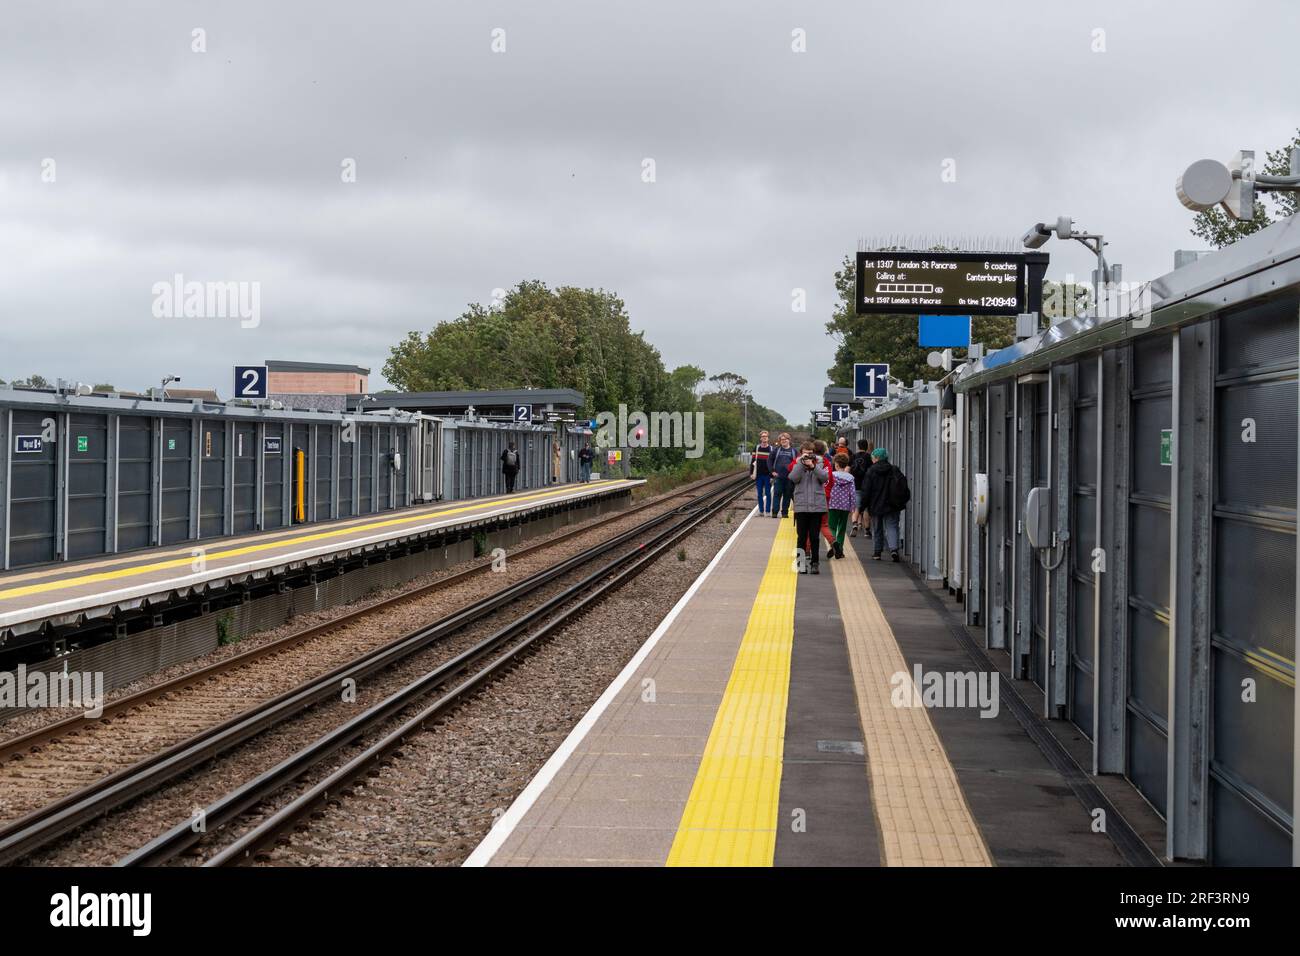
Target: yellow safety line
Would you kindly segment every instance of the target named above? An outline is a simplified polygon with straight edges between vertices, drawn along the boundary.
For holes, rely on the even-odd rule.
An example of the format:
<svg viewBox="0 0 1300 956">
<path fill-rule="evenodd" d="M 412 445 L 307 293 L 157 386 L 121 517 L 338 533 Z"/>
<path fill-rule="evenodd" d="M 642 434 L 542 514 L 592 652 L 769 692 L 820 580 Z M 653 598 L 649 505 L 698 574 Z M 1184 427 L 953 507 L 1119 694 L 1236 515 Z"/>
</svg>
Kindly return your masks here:
<svg viewBox="0 0 1300 956">
<path fill-rule="evenodd" d="M 911 672 L 850 541 L 845 540 L 846 559 L 833 562 L 834 584 L 847 641 L 867 754 L 867 772 L 884 861 L 887 866 L 992 866 L 991 857 L 957 780 L 954 770 L 924 706 L 895 706 L 895 687 L 910 687 Z M 910 694 L 899 692 L 897 701 L 911 701 Z"/>
<path fill-rule="evenodd" d="M 755 602 L 667 861 L 668 866 L 771 866 L 774 858 L 793 635 L 797 575 L 792 564 L 796 538 L 792 522 L 781 521 Z"/>
<path fill-rule="evenodd" d="M 423 522 L 451 515 L 552 497 L 572 492 L 567 489 L 552 489 L 539 493 L 489 501 L 436 512 L 425 511 L 420 514 L 334 529 L 287 539 L 282 539 L 214 552 L 205 556 L 209 562 L 298 544 L 324 540 L 376 529 Z M 184 557 L 150 564 L 33 584 L 0 591 L 0 600 L 64 589 L 79 585 L 136 576 L 153 571 L 191 565 L 195 559 L 191 553 Z M 614 480 L 589 483 L 588 488 L 620 483 Z M 203 548 L 202 541 L 194 541 L 193 548 Z"/>
</svg>

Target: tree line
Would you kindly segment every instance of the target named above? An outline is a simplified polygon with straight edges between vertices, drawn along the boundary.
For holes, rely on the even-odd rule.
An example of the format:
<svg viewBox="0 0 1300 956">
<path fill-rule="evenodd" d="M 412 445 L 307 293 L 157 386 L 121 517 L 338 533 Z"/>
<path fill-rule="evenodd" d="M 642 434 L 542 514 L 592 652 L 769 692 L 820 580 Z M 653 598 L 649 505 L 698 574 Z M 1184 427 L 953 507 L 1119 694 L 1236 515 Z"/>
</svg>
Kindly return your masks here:
<svg viewBox="0 0 1300 956">
<path fill-rule="evenodd" d="M 788 427 L 783 415 L 754 401 L 745 377 L 732 371 L 709 372 L 695 364 L 666 369 L 660 353 L 640 331 L 634 331 L 623 300 L 604 289 L 551 288 L 539 280 L 524 280 L 490 305 L 472 304 L 459 317 L 438 323 L 428 332 L 412 331 L 392 349 L 382 369 L 387 380 L 400 390 L 421 391 L 520 388 L 571 388 L 583 393 L 587 418 L 626 405 L 630 411 L 705 412 L 705 457 L 732 459 L 743 441 L 747 413 L 751 440 L 760 428 Z M 639 469 L 670 469 L 683 460 L 680 449 L 638 449 L 634 460 Z"/>
</svg>

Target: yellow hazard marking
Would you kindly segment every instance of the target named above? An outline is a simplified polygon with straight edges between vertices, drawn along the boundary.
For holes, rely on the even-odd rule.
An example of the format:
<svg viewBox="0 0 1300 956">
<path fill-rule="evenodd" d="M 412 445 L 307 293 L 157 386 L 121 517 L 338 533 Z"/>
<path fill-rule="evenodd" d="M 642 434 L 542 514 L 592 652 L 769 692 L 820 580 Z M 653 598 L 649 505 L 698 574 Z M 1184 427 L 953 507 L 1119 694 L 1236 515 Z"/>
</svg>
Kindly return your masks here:
<svg viewBox="0 0 1300 956">
<path fill-rule="evenodd" d="M 894 688 L 906 679 L 910 688 L 911 673 L 861 564 L 846 539 L 846 560 L 833 562 L 834 584 L 847 641 L 867 756 L 867 772 L 883 857 L 886 866 L 991 866 L 991 858 L 958 782 L 953 768 L 924 706 L 894 706 Z"/>
<path fill-rule="evenodd" d="M 287 539 L 283 538 L 245 546 L 206 552 L 205 561 L 212 562 L 294 545 L 340 538 L 372 530 L 422 523 L 453 515 L 489 509 L 571 493 L 572 489 L 553 489 L 543 492 L 481 502 L 434 512 L 424 511 L 418 514 L 321 531 Z M 143 565 L 55 580 L 0 590 L 0 600 L 10 599 L 94 583 L 142 575 L 154 571 L 192 565 L 195 559 L 191 553 L 183 557 Z M 589 488 L 618 484 L 618 480 L 590 482 Z M 192 543 L 195 550 L 204 547 L 199 539 Z"/>
<path fill-rule="evenodd" d="M 667 861 L 667 866 L 771 866 L 774 859 L 793 635 L 797 576 L 793 561 L 796 537 L 792 521 L 781 521 L 737 655 Z"/>
</svg>

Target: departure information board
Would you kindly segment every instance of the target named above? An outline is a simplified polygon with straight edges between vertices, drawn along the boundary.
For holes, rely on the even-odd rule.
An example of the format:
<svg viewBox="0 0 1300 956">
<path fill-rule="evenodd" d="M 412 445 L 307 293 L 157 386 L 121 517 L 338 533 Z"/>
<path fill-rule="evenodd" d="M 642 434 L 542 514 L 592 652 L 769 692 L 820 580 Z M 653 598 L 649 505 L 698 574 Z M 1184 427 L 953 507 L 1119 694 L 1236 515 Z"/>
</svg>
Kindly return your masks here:
<svg viewBox="0 0 1300 956">
<path fill-rule="evenodd" d="M 899 252 L 858 252 L 856 275 L 856 314 L 892 313 L 944 315 L 1014 315 L 1025 311 L 1025 261 L 1021 254 L 1007 253 Z"/>
</svg>

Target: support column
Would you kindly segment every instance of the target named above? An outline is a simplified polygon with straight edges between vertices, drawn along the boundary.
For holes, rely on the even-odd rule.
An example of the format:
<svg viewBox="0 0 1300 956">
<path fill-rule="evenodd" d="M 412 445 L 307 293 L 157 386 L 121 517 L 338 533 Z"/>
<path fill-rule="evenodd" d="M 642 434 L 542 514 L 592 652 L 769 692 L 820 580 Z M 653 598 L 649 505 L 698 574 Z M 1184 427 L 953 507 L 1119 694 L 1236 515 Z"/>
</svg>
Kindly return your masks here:
<svg viewBox="0 0 1300 956">
<path fill-rule="evenodd" d="M 1169 680 L 1169 764 L 1166 856 L 1170 859 L 1204 860 L 1208 849 L 1208 784 L 1210 700 L 1211 618 L 1210 614 L 1212 505 L 1214 373 L 1212 328 L 1205 322 L 1173 334 L 1173 395 L 1174 423 L 1171 540 L 1171 606 Z"/>
</svg>

